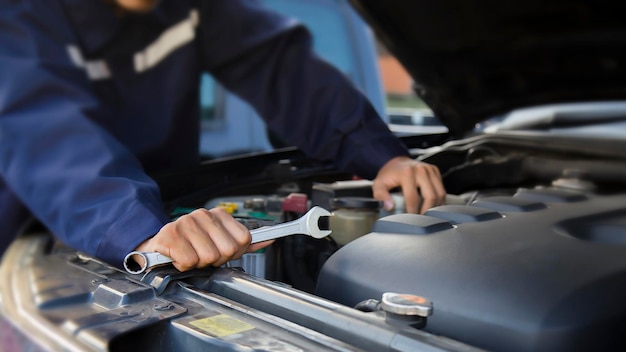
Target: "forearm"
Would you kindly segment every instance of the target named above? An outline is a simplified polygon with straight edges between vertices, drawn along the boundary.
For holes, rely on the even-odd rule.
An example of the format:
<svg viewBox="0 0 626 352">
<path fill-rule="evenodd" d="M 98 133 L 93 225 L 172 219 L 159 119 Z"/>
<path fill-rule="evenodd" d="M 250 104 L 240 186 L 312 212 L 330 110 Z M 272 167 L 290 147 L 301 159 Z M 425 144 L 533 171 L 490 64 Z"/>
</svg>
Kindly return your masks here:
<svg viewBox="0 0 626 352">
<path fill-rule="evenodd" d="M 12 11 L 0 12 L 0 78 L 0 176 L 22 204 L 66 244 L 119 265 L 126 251 L 155 233 L 168 219 L 160 208 L 160 197 L 156 184 L 145 175 L 140 164 L 130 152 L 93 120 L 101 120 L 107 116 L 99 116 L 98 101 L 92 91 L 84 71 L 72 63 L 66 49 L 66 44 L 75 40 L 64 26 L 62 13 L 55 2 L 31 2 L 23 1 L 11 7 Z"/>
<path fill-rule="evenodd" d="M 220 43 L 220 37 L 211 35 L 216 29 L 211 18 L 207 19 L 209 26 L 201 28 L 201 47 L 207 46 L 205 52 L 207 57 L 219 50 L 216 58 L 207 59 L 207 68 L 229 89 L 250 103 L 265 120 L 270 128 L 283 139 L 299 147 L 311 157 L 325 162 L 332 161 L 340 168 L 367 178 L 373 178 L 378 170 L 389 160 L 398 155 L 408 155 L 408 151 L 388 129 L 364 95 L 354 87 L 342 73 L 313 53 L 310 35 L 305 29 L 292 22 L 266 19 L 269 15 L 255 8 L 251 9 L 234 1 L 225 6 L 211 6 L 212 15 L 225 17 L 239 5 L 241 12 L 251 12 L 255 15 L 240 15 L 236 23 L 224 24 L 225 28 L 219 27 L 222 32 L 235 33 L 234 38 L 228 39 L 242 44 L 236 47 L 228 43 L 221 43 L 220 50 L 211 39 Z M 254 27 L 255 33 L 241 33 L 239 28 Z M 255 20 L 254 26 L 247 24 Z"/>
</svg>

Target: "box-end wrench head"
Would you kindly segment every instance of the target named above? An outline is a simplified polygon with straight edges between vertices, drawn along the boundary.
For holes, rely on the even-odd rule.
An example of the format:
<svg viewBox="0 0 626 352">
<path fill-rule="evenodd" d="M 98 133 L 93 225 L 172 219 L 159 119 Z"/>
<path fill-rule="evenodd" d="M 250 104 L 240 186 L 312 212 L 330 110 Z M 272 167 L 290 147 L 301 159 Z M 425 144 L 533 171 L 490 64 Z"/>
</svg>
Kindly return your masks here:
<svg viewBox="0 0 626 352">
<path fill-rule="evenodd" d="M 251 230 L 252 239 L 251 244 L 256 243 L 296 234 L 300 234 L 309 235 L 315 238 L 322 238 L 330 235 L 332 231 L 328 229 L 328 218 L 332 214 L 320 206 L 315 206 L 308 211 L 304 216 L 292 221 L 272 226 Z M 132 274 L 140 274 L 155 267 L 161 266 L 172 263 L 172 259 L 164 255 L 157 252 L 146 252 L 134 251 L 129 253 L 125 256 L 123 264 L 126 271 Z"/>
<path fill-rule="evenodd" d="M 165 265 L 171 263 L 172 259 L 160 253 L 156 252 L 148 252 L 132 251 L 125 256 L 123 264 L 126 271 L 132 274 L 140 274 L 144 272 L 149 269 L 156 267 Z"/>
</svg>

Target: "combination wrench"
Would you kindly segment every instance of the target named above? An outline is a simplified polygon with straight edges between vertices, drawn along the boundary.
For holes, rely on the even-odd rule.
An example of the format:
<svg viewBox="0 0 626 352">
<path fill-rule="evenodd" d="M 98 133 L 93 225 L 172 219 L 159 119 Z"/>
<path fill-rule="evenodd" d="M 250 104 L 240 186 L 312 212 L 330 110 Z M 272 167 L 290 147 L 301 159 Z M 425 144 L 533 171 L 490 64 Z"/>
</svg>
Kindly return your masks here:
<svg viewBox="0 0 626 352">
<path fill-rule="evenodd" d="M 250 231 L 252 238 L 251 244 L 271 240 L 290 235 L 299 234 L 309 235 L 318 239 L 328 236 L 332 232 L 328 228 L 328 219 L 331 213 L 324 209 L 318 206 L 314 206 L 303 216 L 295 220 L 272 226 L 255 229 Z M 166 265 L 172 263 L 172 259 L 158 252 L 148 252 L 134 251 L 127 254 L 124 259 L 124 267 L 126 271 L 132 274 L 140 274 L 155 267 Z"/>
</svg>

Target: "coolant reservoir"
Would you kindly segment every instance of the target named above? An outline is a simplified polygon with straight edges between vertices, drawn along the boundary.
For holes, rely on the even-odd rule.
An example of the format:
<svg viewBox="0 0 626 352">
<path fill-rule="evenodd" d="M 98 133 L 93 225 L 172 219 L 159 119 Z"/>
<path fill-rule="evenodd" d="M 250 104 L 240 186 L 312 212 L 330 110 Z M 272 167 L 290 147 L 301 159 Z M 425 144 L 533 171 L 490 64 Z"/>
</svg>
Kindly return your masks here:
<svg viewBox="0 0 626 352">
<path fill-rule="evenodd" d="M 357 238 L 370 232 L 374 223 L 379 217 L 379 212 L 382 205 L 381 201 L 372 198 L 354 197 L 343 197 L 339 198 L 335 198 L 333 203 L 334 207 L 333 214 L 330 218 L 330 228 L 332 231 L 331 237 L 340 245 L 344 245 Z"/>
</svg>

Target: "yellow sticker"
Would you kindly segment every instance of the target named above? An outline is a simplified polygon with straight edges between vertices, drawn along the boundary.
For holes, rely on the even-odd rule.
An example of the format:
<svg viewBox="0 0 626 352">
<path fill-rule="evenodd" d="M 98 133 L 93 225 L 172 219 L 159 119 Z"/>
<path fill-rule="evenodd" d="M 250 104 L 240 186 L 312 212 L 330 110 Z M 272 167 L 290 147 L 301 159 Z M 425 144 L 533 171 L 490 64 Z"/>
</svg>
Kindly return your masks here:
<svg viewBox="0 0 626 352">
<path fill-rule="evenodd" d="M 225 314 L 221 314 L 210 317 L 189 322 L 189 324 L 218 337 L 222 337 L 254 329 L 254 326 L 239 320 L 233 318 Z"/>
<path fill-rule="evenodd" d="M 225 210 L 230 214 L 233 214 L 237 212 L 238 208 L 238 204 L 233 202 L 222 202 L 216 207 L 219 207 Z"/>
</svg>

